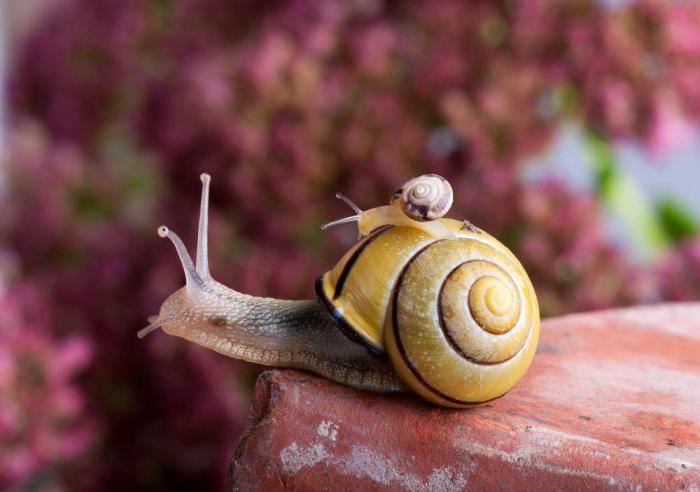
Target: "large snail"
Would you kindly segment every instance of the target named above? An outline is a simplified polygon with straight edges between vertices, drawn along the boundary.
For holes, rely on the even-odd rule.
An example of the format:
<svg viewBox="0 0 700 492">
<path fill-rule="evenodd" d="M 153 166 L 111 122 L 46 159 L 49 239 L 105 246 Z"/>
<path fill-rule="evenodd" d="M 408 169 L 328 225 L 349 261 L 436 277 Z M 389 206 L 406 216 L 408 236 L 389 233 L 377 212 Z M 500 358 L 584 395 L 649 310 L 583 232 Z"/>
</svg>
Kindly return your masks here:
<svg viewBox="0 0 700 492">
<path fill-rule="evenodd" d="M 157 316 L 149 318 L 150 325 L 139 332 L 140 338 L 158 328 L 229 356 L 260 364 L 305 369 L 350 386 L 376 391 L 403 391 L 408 387 L 429 401 L 448 407 L 467 407 L 497 398 L 510 390 L 527 371 L 536 350 L 539 331 L 539 311 L 534 289 L 521 264 L 505 246 L 468 222 L 442 218 L 452 204 L 452 190 L 448 182 L 438 175 L 425 175 L 408 181 L 392 198 L 389 205 L 363 211 L 339 194 L 357 213 L 323 227 L 357 221 L 361 239 L 334 268 L 317 279 L 316 290 L 319 300 L 296 301 L 254 297 L 233 290 L 215 281 L 209 273 L 207 253 L 208 207 L 210 177 L 204 173 L 195 267 L 178 235 L 161 225 L 157 233 L 172 240 L 183 266 L 187 284 L 165 300 Z"/>
</svg>

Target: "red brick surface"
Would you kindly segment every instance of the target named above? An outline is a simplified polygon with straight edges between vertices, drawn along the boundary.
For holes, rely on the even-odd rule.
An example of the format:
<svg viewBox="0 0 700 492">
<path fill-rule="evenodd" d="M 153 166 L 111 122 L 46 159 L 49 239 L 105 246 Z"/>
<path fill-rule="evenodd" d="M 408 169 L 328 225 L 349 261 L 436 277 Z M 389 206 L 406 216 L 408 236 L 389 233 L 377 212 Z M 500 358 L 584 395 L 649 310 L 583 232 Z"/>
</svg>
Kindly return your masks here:
<svg viewBox="0 0 700 492">
<path fill-rule="evenodd" d="M 464 411 L 438 408 L 409 395 L 381 395 L 350 389 L 299 371 L 270 371 L 260 377 L 247 432 L 241 440 L 230 470 L 231 490 L 543 490 L 548 489 L 586 490 L 700 490 L 700 303 L 628 309 L 550 319 L 543 323 L 539 349 L 531 370 L 513 391 L 488 405 Z"/>
</svg>

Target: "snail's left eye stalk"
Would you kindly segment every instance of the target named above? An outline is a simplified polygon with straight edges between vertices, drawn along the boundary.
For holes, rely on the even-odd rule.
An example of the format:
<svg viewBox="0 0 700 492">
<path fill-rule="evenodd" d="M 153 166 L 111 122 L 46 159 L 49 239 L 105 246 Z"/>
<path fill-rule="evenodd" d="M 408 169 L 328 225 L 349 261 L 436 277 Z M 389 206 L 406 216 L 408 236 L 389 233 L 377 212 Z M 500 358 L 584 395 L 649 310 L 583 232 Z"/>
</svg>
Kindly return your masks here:
<svg viewBox="0 0 700 492">
<path fill-rule="evenodd" d="M 357 205 L 344 195 L 338 191 L 335 196 L 343 201 L 348 205 L 355 211 L 356 215 L 347 217 L 326 223 L 321 226 L 321 230 L 325 230 L 331 227 L 347 223 L 358 222 L 363 212 Z"/>
</svg>

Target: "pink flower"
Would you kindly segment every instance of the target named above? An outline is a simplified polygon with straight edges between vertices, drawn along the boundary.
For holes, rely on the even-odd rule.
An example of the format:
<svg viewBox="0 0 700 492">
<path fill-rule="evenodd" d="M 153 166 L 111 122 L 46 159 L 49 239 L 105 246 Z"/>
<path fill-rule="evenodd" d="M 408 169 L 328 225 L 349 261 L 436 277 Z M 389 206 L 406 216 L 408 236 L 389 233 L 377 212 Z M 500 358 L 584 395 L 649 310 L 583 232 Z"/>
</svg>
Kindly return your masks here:
<svg viewBox="0 0 700 492">
<path fill-rule="evenodd" d="M 652 119 L 646 142 L 647 146 L 652 153 L 659 154 L 686 144 L 692 135 L 692 125 L 688 118 L 682 114 L 677 105 L 670 101 L 665 102 L 661 101 L 656 107 Z"/>
</svg>

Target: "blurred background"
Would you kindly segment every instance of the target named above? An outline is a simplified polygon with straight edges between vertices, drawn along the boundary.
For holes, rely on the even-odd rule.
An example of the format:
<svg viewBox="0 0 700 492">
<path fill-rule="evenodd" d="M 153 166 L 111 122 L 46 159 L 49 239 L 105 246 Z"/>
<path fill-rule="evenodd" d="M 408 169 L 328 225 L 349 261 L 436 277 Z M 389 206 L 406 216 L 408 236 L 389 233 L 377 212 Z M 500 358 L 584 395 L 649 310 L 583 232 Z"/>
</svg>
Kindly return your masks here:
<svg viewBox="0 0 700 492">
<path fill-rule="evenodd" d="M 700 240 L 697 229 L 700 206 L 700 4 L 693 2 L 654 0 L 434 0 L 430 2 L 281 0 L 8 0 L 0 3 L 0 303 L 0 490 L 202 490 L 222 488 L 228 463 L 244 424 L 257 369 L 157 332 L 141 342 L 134 336 L 167 295 L 184 283 L 173 247 L 154 234 L 159 223 L 173 227 L 193 250 L 202 171 L 213 175 L 211 261 L 213 274 L 224 283 L 251 294 L 311 299 L 316 275 L 330 268 L 356 237 L 352 225 L 321 233 L 319 225 L 349 212 L 333 195 L 340 190 L 364 208 L 384 204 L 402 181 L 428 171 L 446 176 L 456 191 L 452 217 L 466 218 L 501 239 L 518 255 L 535 283 L 544 317 L 631 304 L 697 299 L 700 294 Z"/>
</svg>

